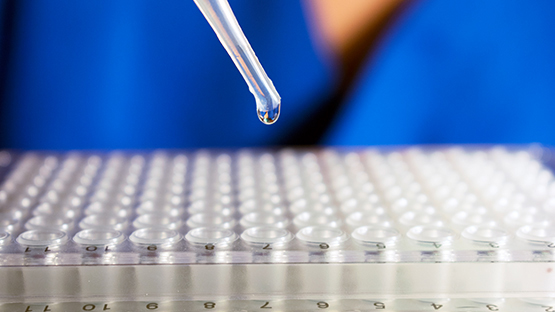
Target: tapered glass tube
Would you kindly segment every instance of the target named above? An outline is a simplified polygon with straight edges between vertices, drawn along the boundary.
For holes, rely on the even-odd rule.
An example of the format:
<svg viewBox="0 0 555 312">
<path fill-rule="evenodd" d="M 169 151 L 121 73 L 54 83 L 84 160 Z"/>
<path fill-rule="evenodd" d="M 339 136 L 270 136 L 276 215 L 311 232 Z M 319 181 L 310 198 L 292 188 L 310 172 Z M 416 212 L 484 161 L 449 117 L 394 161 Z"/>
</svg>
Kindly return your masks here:
<svg viewBox="0 0 555 312">
<path fill-rule="evenodd" d="M 215 32 L 220 41 L 228 53 L 248 85 L 250 92 L 255 96 L 258 118 L 265 124 L 273 124 L 278 118 L 280 113 L 281 99 L 276 89 L 264 70 L 239 25 L 235 17 L 227 0 L 194 0 L 197 5 Z"/>
</svg>

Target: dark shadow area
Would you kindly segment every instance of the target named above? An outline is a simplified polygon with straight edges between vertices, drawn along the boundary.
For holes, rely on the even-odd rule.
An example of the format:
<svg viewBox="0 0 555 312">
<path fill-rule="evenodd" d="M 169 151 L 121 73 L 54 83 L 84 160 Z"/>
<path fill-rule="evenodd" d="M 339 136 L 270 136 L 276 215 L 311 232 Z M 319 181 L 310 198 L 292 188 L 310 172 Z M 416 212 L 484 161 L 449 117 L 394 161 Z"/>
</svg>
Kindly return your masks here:
<svg viewBox="0 0 555 312">
<path fill-rule="evenodd" d="M 382 39 L 384 31 L 393 25 L 397 19 L 413 2 L 404 2 L 400 5 L 385 13 L 377 23 L 378 27 L 367 27 L 346 50 L 347 57 L 342 58 L 340 66 L 341 70 L 338 85 L 329 98 L 325 99 L 318 105 L 319 109 L 310 118 L 306 118 L 304 123 L 298 127 L 291 130 L 290 134 L 279 145 L 312 145 L 320 143 L 323 137 L 343 103 L 347 100 L 352 88 L 353 83 L 355 83 L 360 72 L 364 68 L 364 64 L 368 62 L 373 56 L 374 50 Z"/>
<path fill-rule="evenodd" d="M 0 22 L 1 20 L 0 29 L 0 148 L 5 148 L 7 144 L 5 135 L 8 130 L 6 117 L 6 93 L 8 86 L 7 87 L 9 76 L 9 65 L 12 52 L 11 48 L 15 31 L 17 6 L 17 0 L 5 0 L 1 2 L 0 15 L 1 13 Z"/>
</svg>

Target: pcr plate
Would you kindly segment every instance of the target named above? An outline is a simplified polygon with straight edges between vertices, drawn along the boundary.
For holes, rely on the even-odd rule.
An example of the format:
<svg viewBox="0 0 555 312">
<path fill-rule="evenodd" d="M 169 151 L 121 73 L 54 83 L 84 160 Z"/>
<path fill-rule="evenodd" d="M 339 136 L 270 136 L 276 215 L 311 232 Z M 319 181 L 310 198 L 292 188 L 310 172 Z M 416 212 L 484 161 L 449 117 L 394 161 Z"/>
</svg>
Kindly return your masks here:
<svg viewBox="0 0 555 312">
<path fill-rule="evenodd" d="M 496 286 L 491 290 L 545 295 L 555 291 L 555 282 L 550 274 L 555 256 L 555 180 L 549 166 L 550 149 L 535 146 L 515 147 L 440 147 L 321 149 L 159 151 L 139 153 L 122 152 L 96 153 L 0 152 L 0 282 L 0 298 L 7 295 L 14 286 L 29 284 L 26 268 L 43 271 L 34 275 L 47 274 L 57 267 L 63 272 L 60 283 L 72 275 L 66 270 L 75 269 L 81 274 L 104 274 L 111 267 L 131 267 L 138 280 L 142 265 L 159 265 L 161 274 L 204 264 L 243 266 L 247 272 L 254 265 L 267 265 L 269 272 L 298 268 L 292 271 L 313 279 L 332 265 L 339 265 L 341 273 L 352 264 L 354 272 L 375 270 L 395 291 L 398 282 L 388 281 L 390 264 L 408 267 L 408 276 L 430 265 L 455 279 L 484 280 L 488 274 L 507 277 L 507 269 L 542 268 L 531 275 L 530 287 L 518 283 L 519 273 L 514 273 L 515 285 L 508 279 L 505 286 Z M 471 283 L 452 288 L 452 292 L 473 293 Z M 45 296 L 49 292 L 27 288 L 21 295 Z M 476 274 L 456 272 L 457 268 L 474 264 Z M 287 276 L 272 276 L 287 286 Z M 249 286 L 236 292 L 250 295 Z M 296 276 L 297 283 L 313 283 Z M 310 292 L 308 286 L 296 291 Z M 181 267 L 167 270 L 166 265 Z M 257 285 L 250 280 L 245 285 Z"/>
</svg>

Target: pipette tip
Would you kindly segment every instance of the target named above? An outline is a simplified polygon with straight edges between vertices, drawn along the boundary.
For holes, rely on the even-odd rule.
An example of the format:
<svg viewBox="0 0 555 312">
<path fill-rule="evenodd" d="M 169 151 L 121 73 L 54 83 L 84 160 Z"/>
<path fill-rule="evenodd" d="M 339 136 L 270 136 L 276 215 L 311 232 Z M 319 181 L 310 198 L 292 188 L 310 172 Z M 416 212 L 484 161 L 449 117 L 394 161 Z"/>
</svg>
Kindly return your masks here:
<svg viewBox="0 0 555 312">
<path fill-rule="evenodd" d="M 280 106 L 282 105 L 278 105 L 276 108 L 269 111 L 265 111 L 257 110 L 258 116 L 261 122 L 267 125 L 271 125 L 275 123 L 278 119 L 280 114 Z"/>
</svg>

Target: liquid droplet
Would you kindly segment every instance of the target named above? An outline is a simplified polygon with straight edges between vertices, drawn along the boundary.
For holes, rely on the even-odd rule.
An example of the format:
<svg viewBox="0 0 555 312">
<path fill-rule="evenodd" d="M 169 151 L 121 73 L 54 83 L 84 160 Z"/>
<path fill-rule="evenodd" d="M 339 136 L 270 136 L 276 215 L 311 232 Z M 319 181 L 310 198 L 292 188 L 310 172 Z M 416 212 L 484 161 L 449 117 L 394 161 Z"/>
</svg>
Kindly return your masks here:
<svg viewBox="0 0 555 312">
<path fill-rule="evenodd" d="M 281 107 L 280 103 L 275 109 L 269 111 L 265 111 L 257 110 L 258 116 L 261 122 L 267 125 L 269 125 L 273 124 L 278 120 L 280 113 L 280 105 Z"/>
</svg>

